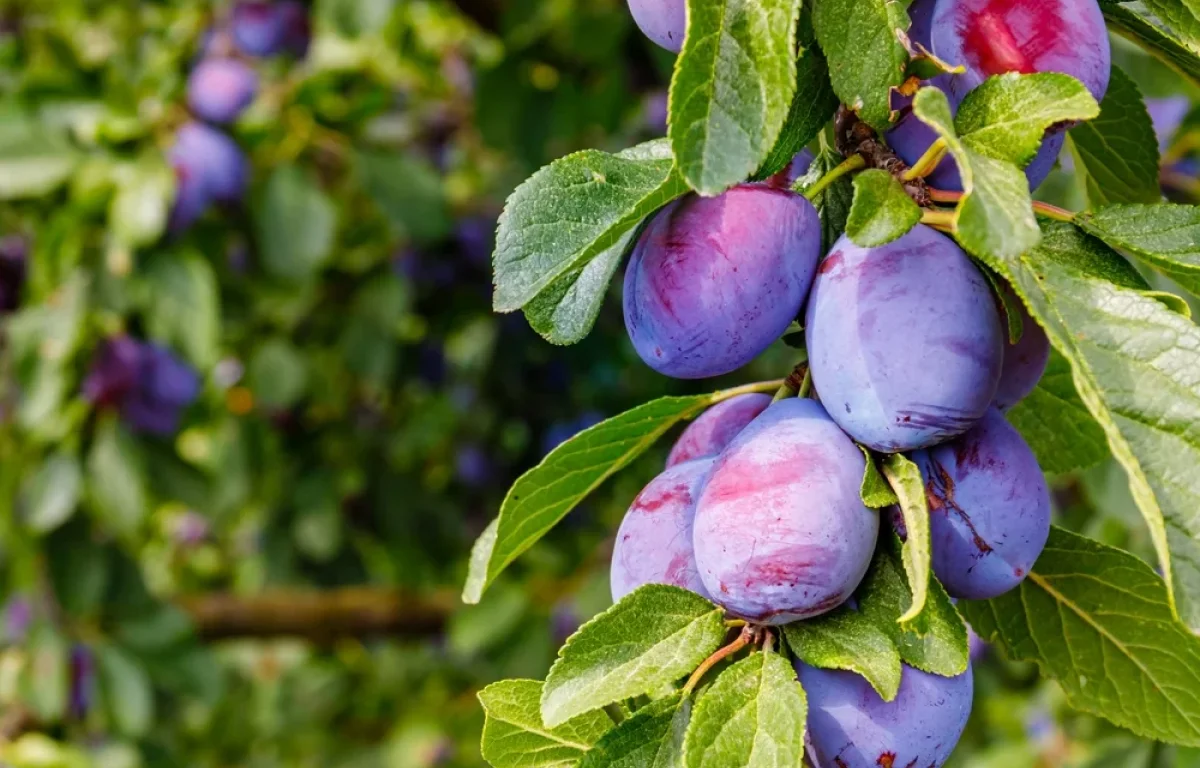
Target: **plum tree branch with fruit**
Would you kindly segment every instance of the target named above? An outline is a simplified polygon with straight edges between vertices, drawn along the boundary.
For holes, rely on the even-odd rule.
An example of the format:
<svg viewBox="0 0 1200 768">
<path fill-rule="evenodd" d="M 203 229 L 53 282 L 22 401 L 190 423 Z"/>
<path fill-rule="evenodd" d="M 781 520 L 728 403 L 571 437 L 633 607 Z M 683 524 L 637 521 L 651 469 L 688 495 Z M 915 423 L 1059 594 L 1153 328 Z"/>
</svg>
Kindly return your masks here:
<svg viewBox="0 0 1200 768">
<path fill-rule="evenodd" d="M 968 720 L 973 689 L 966 624 L 1014 658 L 1032 661 L 1062 685 L 1071 704 L 1152 740 L 1200 745 L 1200 674 L 1200 520 L 1200 431 L 1200 333 L 1179 297 L 1153 290 L 1132 261 L 1167 274 L 1192 293 L 1200 283 L 1200 215 L 1194 207 L 1161 203 L 1157 177 L 1113 154 L 1122 141 L 1156 147 L 1149 120 L 1126 119 L 1142 101 L 1112 60 L 1105 17 L 1116 3 L 1085 0 L 854 0 L 629 1 L 633 18 L 651 40 L 676 53 L 667 137 L 614 154 L 582 151 L 545 167 L 513 192 L 500 223 L 495 255 L 495 310 L 523 310 L 533 328 L 554 343 L 573 343 L 586 335 L 622 261 L 624 318 L 631 345 L 647 366 L 668 377 L 703 380 L 740 370 L 782 337 L 802 350 L 796 368 L 772 398 L 766 386 L 654 401 L 578 434 L 521 477 L 475 548 L 464 597 L 470 602 L 589 492 L 686 420 L 664 468 L 635 498 L 617 532 L 611 567 L 612 606 L 570 637 L 545 681 L 501 681 L 479 694 L 488 717 L 482 753 L 493 765 L 816 766 L 938 766 L 949 758 Z M 1075 466 L 1045 434 L 1066 430 L 1067 410 L 1089 419 L 1124 468 L 1155 545 L 1163 578 L 1132 555 L 1051 526 L 1052 501 L 1042 463 Z M 1079 215 L 1031 198 L 1068 144 L 1092 204 Z M 1196 79 L 1188 25 L 1154 24 L 1154 36 L 1122 14 L 1119 30 Z M 1039 394 L 1052 355 L 1070 369 L 1074 391 L 1047 399 Z M 521 695 L 520 717 L 498 703 Z M 616 706 L 622 717 L 595 719 Z"/>
</svg>

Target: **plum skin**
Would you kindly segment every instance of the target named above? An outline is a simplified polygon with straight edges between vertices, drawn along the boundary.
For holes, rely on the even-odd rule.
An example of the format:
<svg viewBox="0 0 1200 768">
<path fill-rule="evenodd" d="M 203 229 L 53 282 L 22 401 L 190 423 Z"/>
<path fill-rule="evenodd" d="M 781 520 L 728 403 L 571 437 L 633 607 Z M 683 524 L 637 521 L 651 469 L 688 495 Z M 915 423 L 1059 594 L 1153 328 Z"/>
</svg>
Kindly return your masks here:
<svg viewBox="0 0 1200 768">
<path fill-rule="evenodd" d="M 865 464 L 862 452 L 843 434 L 816 401 L 791 397 L 774 403 L 737 436 L 717 458 L 696 506 L 693 540 L 697 568 L 708 594 L 733 615 L 772 626 L 822 614 L 842 604 L 858 585 L 870 564 L 878 532 L 879 515 L 863 505 L 858 492 Z"/>
<path fill-rule="evenodd" d="M 1014 589 L 1026 577 L 1044 548 L 1050 529 L 1051 502 L 1044 476 L 1031 449 L 997 409 L 992 409 L 973 429 L 950 443 L 912 454 L 925 482 L 931 525 L 933 571 L 952 597 L 972 599 L 990 599 Z"/>
<path fill-rule="evenodd" d="M 944 61 L 963 65 L 966 71 L 951 78 L 949 88 L 960 100 L 989 76 L 1008 73 L 1060 72 L 1079 79 L 1099 102 L 1107 90 L 1111 65 L 1111 50 L 1103 15 L 1096 0 L 941 0 L 936 6 L 931 23 L 933 52 Z"/>
<path fill-rule="evenodd" d="M 666 463 L 668 467 L 698 458 L 716 456 L 750 423 L 770 405 L 772 399 L 769 395 L 758 393 L 748 393 L 731 398 L 709 408 L 687 427 L 671 449 Z"/>
<path fill-rule="evenodd" d="M 710 199 L 690 194 L 661 210 L 641 235 L 626 270 L 624 282 L 624 315 L 627 331 L 637 353 L 652 369 L 669 376 L 688 379 L 722 375 L 745 365 L 780 337 L 797 315 L 811 286 L 820 250 L 820 222 L 813 205 L 802 196 L 762 184 L 742 184 Z"/>
<path fill-rule="evenodd" d="M 684 40 L 686 28 L 686 0 L 628 0 L 628 6 L 635 23 L 646 37 L 664 49 L 677 53 L 681 50 Z"/>
<path fill-rule="evenodd" d="M 1022 324 L 1022 335 L 1016 344 L 1005 343 L 1003 364 L 994 403 L 1001 411 L 1010 409 L 1027 396 L 1035 389 L 1047 366 L 1050 354 L 1050 342 L 1044 330 L 1030 315 L 1023 301 L 1016 296 L 1011 287 L 1006 285 L 1002 288 L 1011 296 L 1010 306 L 1014 304 L 1019 308 Z"/>
<path fill-rule="evenodd" d="M 821 264 L 806 311 L 806 337 L 813 383 L 832 418 L 854 439 L 875 450 L 890 453 L 927 447 L 966 432 L 985 413 L 996 391 L 1003 357 L 1004 333 L 990 287 L 964 252 L 949 238 L 922 224 L 899 239 L 878 248 L 862 248 L 843 236 Z"/>
<path fill-rule="evenodd" d="M 971 712 L 973 693 L 973 680 L 971 668 L 954 677 L 941 677 L 903 664 L 898 693 L 892 702 L 885 702 L 862 676 L 853 672 L 815 668 L 796 661 L 797 674 L 808 698 L 808 734 L 819 765 L 841 768 L 877 768 L 881 766 L 933 768 L 944 763 L 957 745 Z"/>
<path fill-rule="evenodd" d="M 668 467 L 646 486 L 630 506 L 618 530 L 611 563 L 610 584 L 614 603 L 641 586 L 652 583 L 678 586 L 704 596 L 708 596 L 698 575 L 692 545 L 692 532 L 696 503 L 701 489 L 714 462 L 714 458 L 702 458 Z"/>
<path fill-rule="evenodd" d="M 191 122 L 180 127 L 167 155 L 177 177 L 177 191 L 170 219 L 170 229 L 176 233 L 186 229 L 202 216 L 214 202 L 237 203 L 244 193 L 249 175 L 249 164 L 237 144 L 223 133 L 203 123 Z"/>
<path fill-rule="evenodd" d="M 234 121 L 254 100 L 258 87 L 258 79 L 253 69 L 237 59 L 206 59 L 198 64 L 189 76 L 187 97 L 189 107 L 196 116 L 211 123 L 228 123 Z"/>
</svg>

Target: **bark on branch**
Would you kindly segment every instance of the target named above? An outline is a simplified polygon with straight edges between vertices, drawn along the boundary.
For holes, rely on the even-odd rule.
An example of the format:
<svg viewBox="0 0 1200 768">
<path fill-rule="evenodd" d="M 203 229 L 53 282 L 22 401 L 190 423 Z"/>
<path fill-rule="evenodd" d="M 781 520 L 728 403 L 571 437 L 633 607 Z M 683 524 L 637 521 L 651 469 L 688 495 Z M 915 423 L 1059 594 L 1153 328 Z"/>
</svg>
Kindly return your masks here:
<svg viewBox="0 0 1200 768">
<path fill-rule="evenodd" d="M 456 601 L 456 597 L 447 593 L 419 595 L 399 590 L 372 588 L 347 588 L 335 590 L 274 590 L 251 596 L 214 593 L 181 598 L 179 604 L 192 618 L 198 635 L 205 639 L 289 637 L 298 637 L 321 642 L 343 637 L 386 635 L 405 637 L 426 637 L 441 633 Z"/>
</svg>

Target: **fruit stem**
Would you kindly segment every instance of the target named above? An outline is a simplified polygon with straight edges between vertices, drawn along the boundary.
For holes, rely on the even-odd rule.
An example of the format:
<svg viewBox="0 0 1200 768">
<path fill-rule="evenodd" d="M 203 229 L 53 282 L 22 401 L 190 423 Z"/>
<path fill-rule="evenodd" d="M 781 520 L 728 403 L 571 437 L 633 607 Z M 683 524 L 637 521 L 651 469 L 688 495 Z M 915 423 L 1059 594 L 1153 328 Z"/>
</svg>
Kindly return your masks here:
<svg viewBox="0 0 1200 768">
<path fill-rule="evenodd" d="M 836 180 L 849 173 L 865 167 L 867 161 L 860 155 L 856 154 L 848 158 L 827 173 L 802 193 L 810 202 Z"/>
<path fill-rule="evenodd" d="M 804 385 L 808 378 L 809 370 L 806 358 L 795 366 L 790 374 L 786 377 L 774 396 L 772 402 L 776 402 L 790 397 L 803 396 Z"/>
<path fill-rule="evenodd" d="M 958 203 L 962 198 L 964 193 L 957 191 L 945 190 L 937 189 L 930 187 L 928 191 L 931 201 L 942 203 Z"/>
<path fill-rule="evenodd" d="M 715 392 L 711 397 L 711 403 L 717 403 L 737 396 L 742 394 L 753 393 L 761 393 L 770 392 L 777 389 L 785 384 L 785 379 L 778 379 L 774 380 L 753 383 Z"/>
<path fill-rule="evenodd" d="M 936 169 L 943 159 L 947 152 L 947 144 L 945 138 L 938 138 L 912 166 L 900 176 L 902 181 L 911 181 L 926 177 Z"/>
<path fill-rule="evenodd" d="M 1071 211 L 1046 203 L 1038 201 L 1033 201 L 1033 208 L 1035 213 L 1054 220 L 1073 223 L 1075 216 Z"/>
<path fill-rule="evenodd" d="M 807 368 L 797 394 L 798 397 L 804 398 L 809 396 L 812 388 L 812 381 L 811 368 Z"/>
<path fill-rule="evenodd" d="M 608 715 L 615 725 L 619 725 L 626 719 L 624 713 L 616 703 L 611 703 L 603 707 L 604 712 Z"/>
<path fill-rule="evenodd" d="M 734 641 L 716 651 L 697 667 L 683 688 L 684 697 L 689 696 L 707 672 L 718 663 L 729 656 L 736 653 L 746 646 L 754 635 L 754 630 L 747 624 Z"/>
<path fill-rule="evenodd" d="M 724 622 L 726 628 L 738 628 L 745 627 L 748 623 L 744 620 L 740 619 L 729 619 Z"/>
<path fill-rule="evenodd" d="M 940 231 L 951 233 L 955 231 L 956 211 L 929 209 L 925 209 L 922 213 L 921 223 L 939 230 Z"/>
</svg>

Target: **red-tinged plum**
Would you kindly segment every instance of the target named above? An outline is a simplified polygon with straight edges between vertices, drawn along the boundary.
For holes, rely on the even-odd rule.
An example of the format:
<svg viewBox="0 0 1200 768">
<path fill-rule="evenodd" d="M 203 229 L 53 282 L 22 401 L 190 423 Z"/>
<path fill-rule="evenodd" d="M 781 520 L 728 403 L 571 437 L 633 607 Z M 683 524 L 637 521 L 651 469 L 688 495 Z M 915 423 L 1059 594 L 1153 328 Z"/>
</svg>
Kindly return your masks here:
<svg viewBox="0 0 1200 768">
<path fill-rule="evenodd" d="M 692 543 L 692 531 L 697 497 L 715 460 L 707 458 L 682 463 L 668 468 L 648 484 L 633 502 L 619 527 L 613 552 L 610 575 L 613 601 L 618 601 L 637 588 L 647 584 L 668 584 L 687 589 L 707 597 L 707 593 L 697 573 Z"/>
<path fill-rule="evenodd" d="M 689 195 L 661 210 L 642 234 L 626 270 L 624 285 L 624 316 L 629 336 L 640 357 L 653 369 L 668 376 L 690 379 L 722 375 L 745 365 L 781 336 L 798 314 L 811 285 L 819 254 L 821 229 L 815 209 L 803 196 L 761 184 L 742 184 L 712 199 Z"/>
<path fill-rule="evenodd" d="M 992 409 L 975 427 L 956 440 L 912 455 L 923 476 L 930 515 L 933 570 L 951 596 L 970 599 L 991 599 L 1016 587 L 1027 575 L 1045 546 L 1050 528 L 1050 498 L 1044 476 L 1030 448 L 998 410 Z"/>
<path fill-rule="evenodd" d="M 905 451 L 934 445 L 967 431 L 984 415 L 996 392 L 1003 355 L 1004 334 L 989 284 L 968 257 L 949 237 L 919 224 L 901 239 L 877 248 L 862 248 L 843 236 L 821 264 L 806 313 L 806 338 L 814 386 L 832 417 L 842 429 L 859 442 L 881 452 Z"/>
<path fill-rule="evenodd" d="M 258 87 L 257 75 L 248 65 L 236 59 L 212 58 L 200 62 L 193 70 L 189 78 L 187 96 L 190 109 L 198 117 L 211 123 L 228 123 L 237 119 L 254 100 Z"/>
<path fill-rule="evenodd" d="M 932 21 L 933 52 L 944 61 L 964 66 L 966 71 L 951 78 L 950 89 L 960 99 L 990 76 L 1008 73 L 1060 72 L 1079 79 L 1099 102 L 1104 96 L 1108 85 L 1111 63 L 1109 38 L 1101 10 L 1096 0 L 941 0 L 937 4 Z"/>
<path fill-rule="evenodd" d="M 941 677 L 903 664 L 898 692 L 892 702 L 885 702 L 862 676 L 848 671 L 820 669 L 796 662 L 797 673 L 808 699 L 808 734 L 815 763 L 825 768 L 935 768 L 945 763 L 960 739 L 972 709 L 973 683 L 971 668 L 956 677 Z"/>
<path fill-rule="evenodd" d="M 682 49 L 686 27 L 686 0 L 628 0 L 628 7 L 639 29 L 652 41 L 664 49 L 677 53 Z"/>
<path fill-rule="evenodd" d="M 1016 344 L 1005 343 L 1003 364 L 994 403 L 1002 412 L 1011 408 L 1033 391 L 1045 371 L 1050 356 L 1050 343 L 1044 330 L 1030 315 L 1023 302 L 1013 294 L 1011 287 L 1005 285 L 1004 289 L 1011 297 L 1010 305 L 1014 304 L 1019 308 L 1022 324 L 1022 335 Z"/>
<path fill-rule="evenodd" d="M 822 614 L 842 604 L 859 584 L 869 565 L 878 533 L 879 515 L 862 504 L 859 491 L 864 465 L 863 455 L 816 401 L 791 397 L 774 403 L 737 436 L 716 461 L 697 503 L 693 539 L 697 569 L 710 596 L 734 615 L 756 622 L 777 625 Z"/>
<path fill-rule="evenodd" d="M 668 467 L 698 458 L 715 456 L 724 450 L 741 431 L 770 405 L 772 399 L 768 394 L 748 393 L 724 401 L 708 409 L 687 428 L 673 446 L 667 461 Z"/>
<path fill-rule="evenodd" d="M 814 154 L 806 148 L 795 154 L 785 167 L 770 177 L 766 183 L 777 188 L 790 190 L 795 182 L 808 172 L 814 159 Z"/>
</svg>

